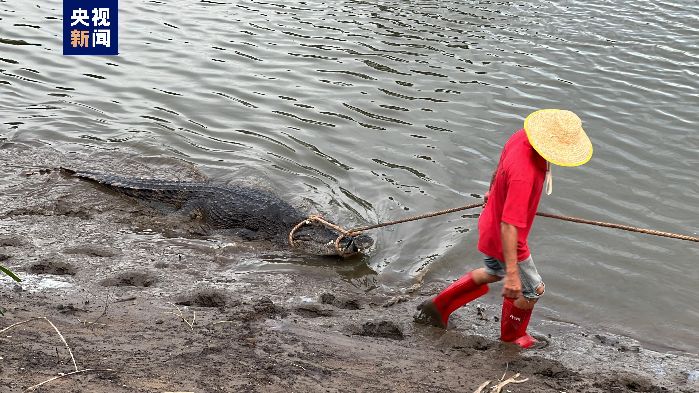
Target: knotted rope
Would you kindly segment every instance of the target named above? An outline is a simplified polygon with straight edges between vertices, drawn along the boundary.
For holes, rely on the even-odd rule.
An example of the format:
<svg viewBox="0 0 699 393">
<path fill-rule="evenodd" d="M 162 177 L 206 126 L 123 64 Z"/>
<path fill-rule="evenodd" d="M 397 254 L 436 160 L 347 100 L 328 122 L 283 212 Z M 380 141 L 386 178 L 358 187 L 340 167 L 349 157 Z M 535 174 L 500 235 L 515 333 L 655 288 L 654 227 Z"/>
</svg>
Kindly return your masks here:
<svg viewBox="0 0 699 393">
<path fill-rule="evenodd" d="M 293 238 L 296 231 L 303 226 L 312 224 L 312 222 L 317 222 L 340 233 L 338 237 L 335 241 L 335 247 L 339 255 L 344 256 L 352 255 L 354 253 L 344 253 L 339 244 L 343 238 L 356 236 L 368 230 L 395 225 L 401 223 L 424 219 L 484 206 L 484 203 L 475 203 L 469 205 L 437 211 L 386 222 L 357 227 L 347 230 L 338 225 L 326 220 L 321 215 L 312 215 L 295 226 L 290 232 L 288 237 L 289 243 L 292 247 L 296 247 Z M 574 217 L 541 212 L 536 212 L 538 216 L 585 224 L 617 229 L 634 232 L 695 242 L 699 242 L 699 237 L 674 233 L 641 228 L 620 224 L 590 220 Z"/>
</svg>

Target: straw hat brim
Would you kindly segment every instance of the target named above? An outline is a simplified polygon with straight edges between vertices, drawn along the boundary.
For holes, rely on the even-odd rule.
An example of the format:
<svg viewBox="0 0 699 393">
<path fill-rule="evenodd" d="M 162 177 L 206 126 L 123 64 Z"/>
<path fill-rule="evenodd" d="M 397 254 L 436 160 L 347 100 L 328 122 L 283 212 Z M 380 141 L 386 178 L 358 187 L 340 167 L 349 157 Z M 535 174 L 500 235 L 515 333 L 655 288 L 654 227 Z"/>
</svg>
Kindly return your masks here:
<svg viewBox="0 0 699 393">
<path fill-rule="evenodd" d="M 545 160 L 556 165 L 572 167 L 582 165 L 589 161 L 592 157 L 593 151 L 592 143 L 580 124 L 571 125 L 578 128 L 576 137 L 566 143 L 561 142 L 560 140 L 552 136 L 551 130 L 548 125 L 552 122 L 553 118 L 559 110 L 555 109 L 545 109 L 536 111 L 531 114 L 525 119 L 524 128 L 529 141 L 532 146 Z"/>
</svg>

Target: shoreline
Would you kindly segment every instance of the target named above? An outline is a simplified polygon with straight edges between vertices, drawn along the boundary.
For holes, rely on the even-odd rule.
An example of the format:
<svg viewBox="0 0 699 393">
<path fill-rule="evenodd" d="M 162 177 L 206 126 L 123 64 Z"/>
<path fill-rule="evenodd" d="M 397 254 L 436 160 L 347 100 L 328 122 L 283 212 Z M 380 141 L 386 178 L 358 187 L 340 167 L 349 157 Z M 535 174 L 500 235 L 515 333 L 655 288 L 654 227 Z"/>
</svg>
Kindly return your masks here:
<svg viewBox="0 0 699 393">
<path fill-rule="evenodd" d="M 554 321 L 536 321 L 534 333 L 546 334 L 550 345 L 540 350 L 523 351 L 498 341 L 499 306 L 476 301 L 455 312 L 448 331 L 413 323 L 415 306 L 442 286 L 434 282 L 407 291 L 359 284 L 338 274 L 341 261 L 319 265 L 281 251 L 260 252 L 260 245 L 222 237 L 200 237 L 198 227 L 176 216 L 164 216 L 125 198 L 115 197 L 83 184 L 68 181 L 55 174 L 33 174 L 28 163 L 26 172 L 7 167 L 3 171 L 8 186 L 0 199 L 0 252 L 6 264 L 25 281 L 20 284 L 0 279 L 0 304 L 8 310 L 0 320 L 0 329 L 31 318 L 46 317 L 62 332 L 79 368 L 116 370 L 65 377 L 47 384 L 41 391 L 142 392 L 187 391 L 195 392 L 382 391 L 473 392 L 487 380 L 495 382 L 518 373 L 528 381 L 505 387 L 512 392 L 699 392 L 699 370 L 696 356 L 650 351 L 633 340 L 605 332 Z M 73 364 L 61 340 L 47 323 L 38 320 L 14 328 L 0 337 L 0 385 L 3 391 L 20 391 L 58 374 L 73 371 Z M 249 262 L 262 257 L 280 262 L 270 271 L 249 269 Z M 196 176 L 194 169 L 180 171 L 179 176 Z M 66 159 L 59 155 L 52 163 L 56 166 Z"/>
</svg>

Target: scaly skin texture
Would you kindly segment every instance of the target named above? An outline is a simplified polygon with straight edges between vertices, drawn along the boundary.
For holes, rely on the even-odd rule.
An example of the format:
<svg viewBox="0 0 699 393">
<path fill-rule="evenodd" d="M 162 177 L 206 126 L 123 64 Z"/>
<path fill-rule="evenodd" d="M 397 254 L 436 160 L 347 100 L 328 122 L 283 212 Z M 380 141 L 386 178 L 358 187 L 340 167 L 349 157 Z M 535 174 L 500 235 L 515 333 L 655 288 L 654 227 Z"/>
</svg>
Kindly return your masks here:
<svg viewBox="0 0 699 393">
<path fill-rule="evenodd" d="M 164 203 L 174 207 L 185 213 L 198 213 L 212 229 L 230 229 L 243 232 L 246 238 L 272 241 L 281 245 L 288 246 L 288 235 L 292 228 L 308 217 L 274 194 L 255 189 L 238 186 L 218 185 L 205 182 L 172 181 L 153 179 L 129 178 L 115 175 L 89 171 L 78 171 L 62 168 L 64 174 L 96 183 L 115 192 L 145 201 Z M 341 244 L 342 254 L 339 254 L 333 243 L 339 234 L 323 226 L 317 225 L 307 225 L 298 230 L 295 243 L 298 250 L 317 255 L 344 255 L 358 251 L 353 238 L 344 238 Z M 373 240 L 360 234 L 361 248 L 370 246 Z"/>
</svg>

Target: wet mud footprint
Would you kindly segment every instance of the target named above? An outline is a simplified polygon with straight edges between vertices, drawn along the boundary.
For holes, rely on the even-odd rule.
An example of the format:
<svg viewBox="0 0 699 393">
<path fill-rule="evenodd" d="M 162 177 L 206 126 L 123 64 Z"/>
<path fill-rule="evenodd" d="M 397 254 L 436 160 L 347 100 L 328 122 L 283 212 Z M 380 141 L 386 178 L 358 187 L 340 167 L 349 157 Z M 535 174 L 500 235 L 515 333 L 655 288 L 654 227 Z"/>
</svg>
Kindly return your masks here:
<svg viewBox="0 0 699 393">
<path fill-rule="evenodd" d="M 125 272 L 113 277 L 105 279 L 101 283 L 102 286 L 108 286 L 123 287 L 127 286 L 138 287 L 143 287 L 145 288 L 154 286 L 158 281 L 157 277 L 153 274 L 149 272 Z"/>
<path fill-rule="evenodd" d="M 320 297 L 320 303 L 330 305 L 341 309 L 352 310 L 360 310 L 362 307 L 361 303 L 358 299 L 354 298 L 346 298 L 341 296 L 337 296 L 331 293 L 323 293 Z"/>
<path fill-rule="evenodd" d="M 483 351 L 491 349 L 496 347 L 500 344 L 495 341 L 481 336 L 474 335 L 470 336 L 466 336 L 459 340 L 459 343 L 453 346 L 454 349 L 465 350 L 470 350 Z"/>
<path fill-rule="evenodd" d="M 635 392 L 654 393 L 669 392 L 667 389 L 654 385 L 651 380 L 635 375 L 621 373 L 603 381 L 596 382 L 595 386 L 606 392 Z"/>
<path fill-rule="evenodd" d="M 322 305 L 312 304 L 304 304 L 299 306 L 295 308 L 294 312 L 299 315 L 305 318 L 309 318 L 328 317 L 335 315 L 335 313 L 333 309 L 321 306 Z"/>
<path fill-rule="evenodd" d="M 37 263 L 30 266 L 29 272 L 35 274 L 65 275 L 73 276 L 77 273 L 77 269 L 71 264 L 66 262 L 47 259 L 49 260 L 43 260 Z"/>
<path fill-rule="evenodd" d="M 521 372 L 528 375 L 532 374 L 554 379 L 573 381 L 580 380 L 579 374 L 571 370 L 558 361 L 550 360 L 543 357 L 535 356 L 524 359 L 518 359 L 509 362 L 510 368 Z"/>
<path fill-rule="evenodd" d="M 350 330 L 352 334 L 371 337 L 386 338 L 396 340 L 403 340 L 405 337 L 402 328 L 397 324 L 391 321 L 385 320 L 380 321 L 370 321 L 365 323 L 358 327 L 351 327 Z"/>
<path fill-rule="evenodd" d="M 180 298 L 176 303 L 178 305 L 203 307 L 224 309 L 229 302 L 227 294 L 223 291 L 216 289 L 202 289 L 204 290 L 199 290 L 193 293 L 182 296 Z"/>
<path fill-rule="evenodd" d="M 267 319 L 275 319 L 278 317 L 285 317 L 289 314 L 285 308 L 274 303 L 270 298 L 265 296 L 255 301 L 251 304 L 245 303 L 241 304 L 242 307 L 236 307 L 227 318 L 248 323 L 261 321 Z"/>
</svg>

